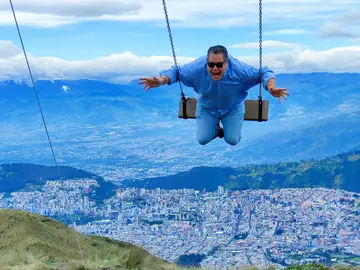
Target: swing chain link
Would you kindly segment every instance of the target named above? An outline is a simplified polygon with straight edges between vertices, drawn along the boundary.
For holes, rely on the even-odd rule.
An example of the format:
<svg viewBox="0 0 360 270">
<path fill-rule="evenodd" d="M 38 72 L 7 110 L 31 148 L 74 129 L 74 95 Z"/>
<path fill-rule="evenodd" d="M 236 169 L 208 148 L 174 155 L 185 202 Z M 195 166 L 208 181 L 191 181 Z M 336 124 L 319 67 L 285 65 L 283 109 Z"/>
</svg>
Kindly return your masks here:
<svg viewBox="0 0 360 270">
<path fill-rule="evenodd" d="M 167 27 L 171 44 L 172 52 L 176 69 L 177 74 L 178 78 L 178 80 L 180 87 L 181 94 L 183 99 L 185 99 L 185 96 L 183 91 L 182 86 L 180 79 L 180 74 L 176 58 L 176 56 L 173 41 L 170 25 L 167 11 L 166 4 L 165 0 L 163 0 L 163 7 L 166 19 L 167 25 Z"/>
<path fill-rule="evenodd" d="M 259 61 L 260 79 L 259 96 L 260 101 L 262 98 L 262 0 L 259 0 Z"/>
</svg>

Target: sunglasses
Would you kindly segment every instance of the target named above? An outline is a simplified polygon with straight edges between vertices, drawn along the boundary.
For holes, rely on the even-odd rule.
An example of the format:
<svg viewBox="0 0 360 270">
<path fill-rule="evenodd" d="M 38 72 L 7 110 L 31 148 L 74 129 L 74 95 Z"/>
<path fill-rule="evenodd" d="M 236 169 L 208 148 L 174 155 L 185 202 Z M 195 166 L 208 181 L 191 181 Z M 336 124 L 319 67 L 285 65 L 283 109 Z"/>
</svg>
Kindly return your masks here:
<svg viewBox="0 0 360 270">
<path fill-rule="evenodd" d="M 222 68 L 223 67 L 225 62 L 217 62 L 219 63 L 208 62 L 208 67 L 212 68 L 216 66 L 218 68 Z"/>
</svg>

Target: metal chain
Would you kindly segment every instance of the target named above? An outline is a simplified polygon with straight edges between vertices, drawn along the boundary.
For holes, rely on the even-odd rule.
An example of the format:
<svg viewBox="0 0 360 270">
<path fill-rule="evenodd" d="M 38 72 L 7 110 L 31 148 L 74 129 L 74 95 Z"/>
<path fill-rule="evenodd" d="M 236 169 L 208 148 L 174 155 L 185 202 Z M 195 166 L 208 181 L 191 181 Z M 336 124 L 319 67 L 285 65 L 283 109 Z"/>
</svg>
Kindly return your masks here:
<svg viewBox="0 0 360 270">
<path fill-rule="evenodd" d="M 180 84 L 180 89 L 182 97 L 184 97 L 184 93 L 182 87 L 182 85 L 180 79 L 180 74 L 179 69 L 177 63 L 174 46 L 172 36 L 169 20 L 167 11 L 166 4 L 165 0 L 163 0 L 163 6 L 166 19 L 169 36 L 171 44 L 172 51 L 175 65 L 178 78 L 179 86 Z"/>
<path fill-rule="evenodd" d="M 259 61 L 260 79 L 259 95 L 259 99 L 262 99 L 262 0 L 259 0 Z"/>
<path fill-rule="evenodd" d="M 262 0 L 259 0 L 259 60 L 260 78 L 259 99 L 262 99 Z M 165 0 L 163 0 L 163 6 L 166 19 L 169 36 L 171 44 L 172 51 L 175 65 L 177 73 L 179 79 L 179 83 L 182 96 L 184 96 L 182 85 L 180 79 L 180 75 L 177 63 L 175 51 L 172 36 L 167 10 Z"/>
</svg>

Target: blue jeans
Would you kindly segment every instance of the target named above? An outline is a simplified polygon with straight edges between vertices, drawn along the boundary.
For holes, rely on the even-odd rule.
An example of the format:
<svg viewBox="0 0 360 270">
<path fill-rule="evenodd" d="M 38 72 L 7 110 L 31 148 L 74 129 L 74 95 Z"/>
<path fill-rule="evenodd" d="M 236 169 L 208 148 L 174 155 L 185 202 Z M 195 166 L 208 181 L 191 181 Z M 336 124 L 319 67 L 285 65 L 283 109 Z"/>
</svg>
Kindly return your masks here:
<svg viewBox="0 0 360 270">
<path fill-rule="evenodd" d="M 219 112 L 215 115 L 211 114 L 206 108 L 198 104 L 196 111 L 196 117 L 197 125 L 196 138 L 199 144 L 204 145 L 208 143 L 217 137 L 218 131 L 218 127 L 220 120 L 222 124 L 224 131 L 224 140 L 230 145 L 237 145 L 241 139 L 241 135 L 242 125 L 244 121 L 245 107 L 244 102 L 222 116 Z"/>
</svg>

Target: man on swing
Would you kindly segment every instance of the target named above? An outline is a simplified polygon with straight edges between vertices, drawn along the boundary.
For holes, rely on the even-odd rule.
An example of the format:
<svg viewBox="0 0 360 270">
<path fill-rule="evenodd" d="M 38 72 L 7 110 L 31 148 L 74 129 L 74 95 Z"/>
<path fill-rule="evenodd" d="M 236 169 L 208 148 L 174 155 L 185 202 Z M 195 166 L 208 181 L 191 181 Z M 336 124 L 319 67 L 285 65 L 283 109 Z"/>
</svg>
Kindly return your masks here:
<svg viewBox="0 0 360 270">
<path fill-rule="evenodd" d="M 181 82 L 186 86 L 191 87 L 199 94 L 196 111 L 197 129 L 196 137 L 199 144 L 204 145 L 208 143 L 217 137 L 222 138 L 230 145 L 237 145 L 241 139 L 241 131 L 245 113 L 245 106 L 244 102 L 249 89 L 260 83 L 260 70 L 239 60 L 228 54 L 227 49 L 221 45 L 217 45 L 209 48 L 206 56 L 203 56 L 187 64 L 178 67 Z M 148 92 L 151 88 L 166 84 L 171 85 L 179 80 L 176 69 L 177 68 L 173 67 L 160 73 L 160 77 L 141 78 L 139 84 L 144 84 L 144 89 Z M 279 97 L 281 104 L 282 98 L 287 99 L 288 93 L 285 88 L 277 88 L 276 85 L 274 72 L 266 67 L 262 68 L 262 76 L 263 86 L 273 97 Z M 223 128 L 219 125 L 221 120 Z"/>
</svg>

